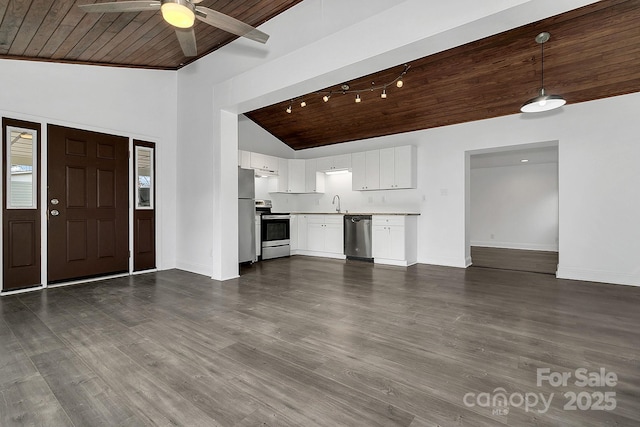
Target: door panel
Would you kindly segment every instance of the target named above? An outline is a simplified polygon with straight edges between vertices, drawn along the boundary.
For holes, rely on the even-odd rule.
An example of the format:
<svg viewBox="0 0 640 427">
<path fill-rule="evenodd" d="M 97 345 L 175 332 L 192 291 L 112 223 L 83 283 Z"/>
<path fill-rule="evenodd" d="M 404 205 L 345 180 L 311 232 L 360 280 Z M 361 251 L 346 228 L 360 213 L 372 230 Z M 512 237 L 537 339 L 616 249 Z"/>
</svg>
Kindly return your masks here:
<svg viewBox="0 0 640 427">
<path fill-rule="evenodd" d="M 135 196 L 134 211 L 134 271 L 148 270 L 156 268 L 155 229 L 155 143 L 134 140 L 134 168 L 136 172 L 133 191 Z"/>
<path fill-rule="evenodd" d="M 3 256 L 3 276 L 2 290 L 7 291 L 36 286 L 41 283 L 41 253 L 40 166 L 40 124 L 4 118 L 2 122 L 3 142 L 2 192 L 3 198 L 2 204 Z M 16 162 L 10 158 L 15 154 Z M 7 187 L 10 180 L 12 188 Z M 31 152 L 25 151 L 29 146 Z M 28 177 L 28 182 L 24 180 Z"/>
<path fill-rule="evenodd" d="M 50 282 L 54 282 L 128 271 L 128 138 L 52 125 L 48 125 L 48 181 L 49 185 L 48 202 L 48 277 Z M 57 204 L 53 203 L 54 199 L 59 200 Z"/>
</svg>

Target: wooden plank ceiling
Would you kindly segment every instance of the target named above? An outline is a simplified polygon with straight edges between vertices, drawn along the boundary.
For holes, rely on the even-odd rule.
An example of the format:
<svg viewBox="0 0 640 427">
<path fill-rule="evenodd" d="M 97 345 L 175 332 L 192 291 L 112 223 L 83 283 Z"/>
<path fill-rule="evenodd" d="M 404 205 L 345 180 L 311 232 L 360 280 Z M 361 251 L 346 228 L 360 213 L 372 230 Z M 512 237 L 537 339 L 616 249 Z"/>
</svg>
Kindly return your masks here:
<svg viewBox="0 0 640 427">
<path fill-rule="evenodd" d="M 102 3 L 106 0 L 2 0 L 0 4 L 0 58 L 24 59 L 161 69 L 177 69 L 235 40 L 236 36 L 196 20 L 195 29 L 199 56 L 185 57 L 176 38 L 174 28 L 164 21 L 160 12 L 106 13 L 86 13 L 78 8 L 77 4 Z M 303 0 L 204 0 L 199 5 L 221 12 L 256 27 Z"/>
<path fill-rule="evenodd" d="M 342 94 L 340 85 L 347 82 L 352 90 L 362 90 L 390 82 L 402 72 L 403 65 L 319 90 L 333 94 L 325 104 L 320 93 L 314 93 L 249 112 L 247 116 L 293 149 L 302 149 L 515 114 L 525 101 L 538 95 L 540 87 L 540 46 L 534 40 L 536 35 L 544 31 L 550 32 L 551 38 L 544 46 L 544 69 L 545 89 L 548 94 L 560 94 L 571 104 L 640 91 L 640 0 L 604 0 L 591 5 L 442 52 L 412 61 L 402 88 L 391 85 L 387 88 L 387 99 L 381 99 L 381 90 L 361 92 L 362 103 L 355 103 L 355 93 Z M 290 104 L 293 113 L 284 112 Z M 307 105 L 303 108 L 299 105 L 303 99 Z"/>
</svg>

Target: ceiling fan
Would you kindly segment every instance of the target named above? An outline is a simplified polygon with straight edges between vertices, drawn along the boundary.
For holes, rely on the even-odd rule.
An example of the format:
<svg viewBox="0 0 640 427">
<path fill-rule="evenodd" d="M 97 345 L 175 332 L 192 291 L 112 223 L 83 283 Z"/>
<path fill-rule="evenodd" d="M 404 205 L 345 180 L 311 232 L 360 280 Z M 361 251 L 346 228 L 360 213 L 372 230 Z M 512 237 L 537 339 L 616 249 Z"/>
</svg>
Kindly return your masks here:
<svg viewBox="0 0 640 427">
<path fill-rule="evenodd" d="M 160 10 L 165 21 L 175 27 L 176 36 L 185 55 L 191 57 L 197 55 L 197 48 L 195 34 L 193 26 L 196 19 L 230 33 L 250 39 L 265 44 L 270 36 L 243 22 L 217 11 L 196 5 L 204 0 L 137 0 L 135 1 L 121 1 L 79 5 L 80 8 L 86 12 L 107 13 L 155 11 Z"/>
</svg>

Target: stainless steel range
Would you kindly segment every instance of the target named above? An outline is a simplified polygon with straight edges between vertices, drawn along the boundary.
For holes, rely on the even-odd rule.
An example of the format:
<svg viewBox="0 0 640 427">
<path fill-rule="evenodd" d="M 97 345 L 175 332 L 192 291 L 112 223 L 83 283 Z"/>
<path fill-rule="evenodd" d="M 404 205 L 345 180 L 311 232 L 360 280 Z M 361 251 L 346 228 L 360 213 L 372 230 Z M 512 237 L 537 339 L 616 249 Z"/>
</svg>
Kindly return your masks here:
<svg viewBox="0 0 640 427">
<path fill-rule="evenodd" d="M 286 213 L 272 213 L 271 210 L 272 205 L 270 200 L 256 200 L 256 212 L 260 213 L 261 217 L 260 235 L 261 241 L 261 259 L 269 259 L 290 256 L 290 214 Z"/>
</svg>

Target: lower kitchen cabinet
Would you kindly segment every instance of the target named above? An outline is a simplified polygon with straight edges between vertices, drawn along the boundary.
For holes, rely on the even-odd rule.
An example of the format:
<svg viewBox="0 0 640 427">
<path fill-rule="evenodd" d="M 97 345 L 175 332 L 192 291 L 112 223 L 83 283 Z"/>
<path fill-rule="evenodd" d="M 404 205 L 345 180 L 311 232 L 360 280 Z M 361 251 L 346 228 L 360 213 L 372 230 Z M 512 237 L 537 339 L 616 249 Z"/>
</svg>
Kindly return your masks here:
<svg viewBox="0 0 640 427">
<path fill-rule="evenodd" d="M 372 253 L 375 263 L 403 266 L 414 265 L 417 261 L 417 217 L 408 215 L 372 215 Z"/>
<path fill-rule="evenodd" d="M 298 229 L 297 249 L 295 253 L 300 255 L 317 256 L 344 259 L 343 228 L 343 215 L 312 215 L 297 215 Z"/>
</svg>

